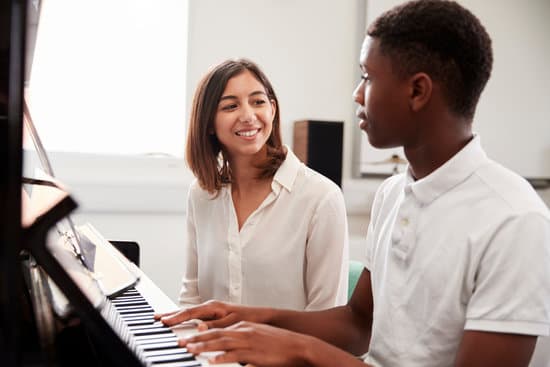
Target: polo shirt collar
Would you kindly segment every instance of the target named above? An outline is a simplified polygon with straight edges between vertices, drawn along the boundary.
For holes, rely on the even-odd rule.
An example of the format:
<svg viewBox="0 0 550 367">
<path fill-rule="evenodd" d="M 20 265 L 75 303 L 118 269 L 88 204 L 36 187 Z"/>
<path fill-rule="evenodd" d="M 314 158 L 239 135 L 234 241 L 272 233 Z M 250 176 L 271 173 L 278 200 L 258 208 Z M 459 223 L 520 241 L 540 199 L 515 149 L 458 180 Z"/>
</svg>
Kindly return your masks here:
<svg viewBox="0 0 550 367">
<path fill-rule="evenodd" d="M 407 171 L 405 189 L 407 192 L 409 189 L 422 204 L 427 205 L 446 192 L 465 180 L 474 173 L 475 170 L 488 161 L 488 157 L 481 146 L 480 137 L 475 133 L 473 139 L 464 147 L 450 159 L 441 166 L 427 176 L 415 182 L 409 168 Z"/>
<path fill-rule="evenodd" d="M 289 147 L 285 145 L 286 151 L 287 151 L 286 158 L 277 171 L 273 179 L 272 188 L 274 191 L 278 191 L 280 187 L 284 187 L 287 191 L 291 192 L 299 170 L 301 163 L 299 159 L 295 155 Z"/>
</svg>

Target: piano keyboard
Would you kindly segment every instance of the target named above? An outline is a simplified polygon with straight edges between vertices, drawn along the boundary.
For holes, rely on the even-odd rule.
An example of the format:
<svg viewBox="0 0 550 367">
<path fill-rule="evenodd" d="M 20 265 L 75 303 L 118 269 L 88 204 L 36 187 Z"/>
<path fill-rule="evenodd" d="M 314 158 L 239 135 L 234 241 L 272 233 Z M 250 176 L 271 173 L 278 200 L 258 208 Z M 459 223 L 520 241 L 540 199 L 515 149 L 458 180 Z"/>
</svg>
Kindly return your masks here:
<svg viewBox="0 0 550 367">
<path fill-rule="evenodd" d="M 111 299 L 111 303 L 105 309 L 105 317 L 113 321 L 121 336 L 144 364 L 150 366 L 161 365 L 165 367 L 201 367 L 202 365 L 195 357 L 184 348 L 178 347 L 178 337 L 172 330 L 153 318 L 155 311 L 142 295 L 134 287 Z"/>
<path fill-rule="evenodd" d="M 168 327 L 153 318 L 154 314 L 172 311 L 178 308 L 141 270 L 140 280 L 136 286 L 115 297 L 110 297 L 110 302 L 101 311 L 103 315 L 144 365 L 148 367 L 195 367 L 210 366 L 207 360 L 207 356 L 194 356 L 184 348 L 178 346 L 178 339 L 182 337 L 196 333 L 196 327 L 183 324 L 175 327 Z M 219 364 L 215 366 L 241 367 L 236 363 L 229 364 Z"/>
</svg>

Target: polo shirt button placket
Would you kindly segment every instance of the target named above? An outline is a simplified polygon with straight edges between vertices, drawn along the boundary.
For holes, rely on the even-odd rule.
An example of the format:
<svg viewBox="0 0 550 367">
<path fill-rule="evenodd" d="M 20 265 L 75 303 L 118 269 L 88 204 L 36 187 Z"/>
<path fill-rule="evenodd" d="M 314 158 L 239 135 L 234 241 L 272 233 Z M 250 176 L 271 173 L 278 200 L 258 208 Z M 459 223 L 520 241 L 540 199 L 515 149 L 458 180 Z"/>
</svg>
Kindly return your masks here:
<svg viewBox="0 0 550 367">
<path fill-rule="evenodd" d="M 410 187 L 405 187 L 405 196 L 398 213 L 396 222 L 394 226 L 392 237 L 392 243 L 395 253 L 401 260 L 405 260 L 412 244 L 410 242 L 414 236 L 411 236 L 413 228 L 411 228 L 413 218 L 410 216 L 414 214 L 415 200 L 412 194 Z"/>
</svg>

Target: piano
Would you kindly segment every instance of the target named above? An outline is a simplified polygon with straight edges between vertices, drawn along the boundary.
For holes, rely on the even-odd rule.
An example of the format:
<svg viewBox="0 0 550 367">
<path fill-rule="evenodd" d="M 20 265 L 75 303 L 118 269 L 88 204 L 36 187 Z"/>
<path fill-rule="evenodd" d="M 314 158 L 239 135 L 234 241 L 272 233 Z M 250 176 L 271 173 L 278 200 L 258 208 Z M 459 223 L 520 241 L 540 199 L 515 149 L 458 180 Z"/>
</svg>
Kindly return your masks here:
<svg viewBox="0 0 550 367">
<path fill-rule="evenodd" d="M 0 314 L 2 325 L 0 329 L 1 366 L 11 367 L 28 366 L 63 366 L 188 367 L 208 366 L 207 356 L 195 356 L 177 345 L 178 338 L 196 333 L 195 324 L 189 323 L 169 328 L 154 320 L 152 314 L 176 310 L 178 306 L 157 287 L 145 273 L 136 268 L 139 282 L 113 295 L 105 295 L 94 281 L 94 275 L 84 262 L 74 233 L 71 241 L 64 241 L 61 227 L 75 230 L 70 214 L 78 206 L 66 190 L 54 179 L 35 177 L 29 167 L 38 166 L 50 176 L 54 177 L 50 162 L 32 122 L 32 114 L 25 102 L 24 91 L 32 60 L 34 42 L 40 11 L 40 0 L 6 0 L 0 4 L 0 140 Z M 52 191 L 51 200 L 34 207 L 32 203 L 32 187 L 43 187 Z M 70 330 L 79 330 L 68 334 L 73 343 L 59 346 L 59 339 Z M 20 210 L 31 201 L 32 215 Z M 30 136 L 25 147 L 21 143 L 25 134 Z M 71 354 L 73 359 L 66 359 L 63 354 Z M 240 366 L 234 363 L 225 366 Z"/>
<path fill-rule="evenodd" d="M 93 345 L 104 357 L 99 365 L 103 366 L 192 367 L 209 366 L 206 356 L 196 356 L 190 353 L 184 348 L 178 346 L 178 339 L 196 332 L 196 325 L 192 322 L 181 324 L 174 327 L 167 327 L 153 318 L 154 314 L 172 311 L 178 308 L 173 301 L 158 288 L 145 273 L 134 266 L 138 281 L 134 284 L 110 296 L 105 295 L 96 278 L 83 259 L 82 254 L 76 247 L 78 243 L 76 235 L 66 235 L 74 226 L 70 223 L 69 214 L 77 205 L 68 194 L 59 188 L 59 184 L 52 180 L 53 185 L 47 188 L 53 192 L 52 201 L 24 230 L 23 248 L 42 270 L 33 274 L 33 266 L 29 266 L 29 286 L 33 299 L 33 308 L 36 312 L 38 332 L 46 341 L 53 336 L 46 331 L 56 329 L 53 320 L 56 316 L 61 320 L 74 320 L 76 316 L 91 338 Z M 52 309 L 56 310 L 56 315 L 47 316 Z M 238 364 L 224 364 L 228 367 L 238 366 Z M 42 342 L 46 346 L 54 343 Z M 48 296 L 39 297 L 40 293 Z M 63 300 L 68 301 L 64 306 Z"/>
</svg>

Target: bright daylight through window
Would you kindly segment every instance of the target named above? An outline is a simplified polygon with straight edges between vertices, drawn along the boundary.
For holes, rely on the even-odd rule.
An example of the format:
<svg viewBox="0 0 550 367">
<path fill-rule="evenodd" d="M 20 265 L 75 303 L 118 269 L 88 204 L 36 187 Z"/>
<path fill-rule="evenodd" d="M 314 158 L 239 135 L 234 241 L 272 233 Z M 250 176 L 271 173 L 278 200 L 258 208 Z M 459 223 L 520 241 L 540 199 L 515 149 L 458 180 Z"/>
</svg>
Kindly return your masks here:
<svg viewBox="0 0 550 367">
<path fill-rule="evenodd" d="M 28 93 L 32 117 L 47 150 L 54 151 L 114 154 L 164 154 L 178 157 L 183 156 L 185 123 L 185 81 L 187 38 L 187 0 L 124 0 L 106 1 L 42 0 L 41 14 Z"/>
</svg>

